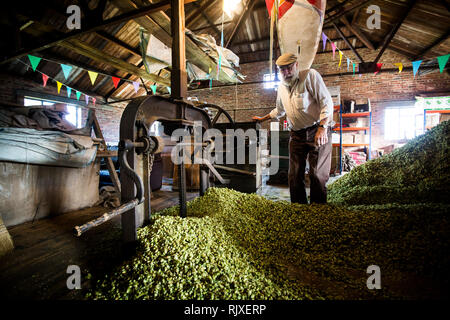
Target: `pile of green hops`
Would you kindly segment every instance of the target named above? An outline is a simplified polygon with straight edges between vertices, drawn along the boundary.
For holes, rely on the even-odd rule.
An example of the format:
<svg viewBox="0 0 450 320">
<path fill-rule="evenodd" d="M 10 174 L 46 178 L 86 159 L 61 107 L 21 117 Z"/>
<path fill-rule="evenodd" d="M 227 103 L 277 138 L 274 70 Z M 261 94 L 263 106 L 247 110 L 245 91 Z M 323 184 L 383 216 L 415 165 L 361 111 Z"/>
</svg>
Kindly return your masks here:
<svg viewBox="0 0 450 320">
<path fill-rule="evenodd" d="M 328 205 L 308 205 L 292 204 L 285 201 L 273 202 L 255 194 L 246 194 L 224 188 L 210 188 L 203 197 L 199 197 L 188 203 L 187 219 L 178 217 L 178 207 L 172 207 L 154 215 L 151 224 L 138 230 L 138 245 L 136 255 L 119 266 L 115 271 L 93 281 L 93 287 L 86 297 L 90 299 L 359 299 L 404 298 L 406 293 L 398 288 L 398 284 L 409 283 L 411 274 L 444 283 L 448 282 L 450 226 L 447 213 L 450 206 L 431 206 L 426 204 L 412 208 L 375 208 L 371 210 Z M 371 265 L 379 265 L 383 275 L 383 290 L 367 290 L 367 267 Z M 406 297 L 416 297 L 413 292 L 408 291 Z"/>
<path fill-rule="evenodd" d="M 328 188 L 328 201 L 335 204 L 350 205 L 375 205 L 395 203 L 405 204 L 420 203 L 449 203 L 448 191 L 450 186 L 450 121 L 445 121 L 432 129 L 428 132 L 411 140 L 404 146 L 395 150 L 391 153 L 361 165 L 333 183 Z"/>
</svg>

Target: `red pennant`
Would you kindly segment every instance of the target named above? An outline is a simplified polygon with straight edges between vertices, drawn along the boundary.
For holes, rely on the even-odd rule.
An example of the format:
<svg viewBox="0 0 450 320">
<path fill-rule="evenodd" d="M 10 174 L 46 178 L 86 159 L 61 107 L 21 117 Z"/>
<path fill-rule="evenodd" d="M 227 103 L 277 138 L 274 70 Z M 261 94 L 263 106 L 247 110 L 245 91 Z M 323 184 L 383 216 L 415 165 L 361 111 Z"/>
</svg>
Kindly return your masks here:
<svg viewBox="0 0 450 320">
<path fill-rule="evenodd" d="M 380 72 L 383 64 L 381 63 L 377 63 L 376 70 L 374 74 L 376 75 L 376 74 Z"/>
<path fill-rule="evenodd" d="M 46 86 L 48 78 L 50 77 L 46 76 L 48 75 L 42 74 L 43 84 L 44 88 Z"/>
<path fill-rule="evenodd" d="M 96 102 L 96 98 L 92 97 L 93 104 L 95 107 Z"/>
<path fill-rule="evenodd" d="M 118 84 L 120 80 L 120 78 L 114 77 L 112 77 L 112 80 L 114 84 L 114 87 L 117 89 Z"/>
</svg>

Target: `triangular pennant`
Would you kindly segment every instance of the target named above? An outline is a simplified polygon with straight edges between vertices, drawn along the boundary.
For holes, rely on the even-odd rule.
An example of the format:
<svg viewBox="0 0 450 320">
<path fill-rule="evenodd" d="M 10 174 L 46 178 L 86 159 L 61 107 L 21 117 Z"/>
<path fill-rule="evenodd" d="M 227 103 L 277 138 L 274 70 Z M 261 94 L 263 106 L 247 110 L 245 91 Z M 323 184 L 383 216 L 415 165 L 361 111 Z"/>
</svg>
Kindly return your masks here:
<svg viewBox="0 0 450 320">
<path fill-rule="evenodd" d="M 49 77 L 45 74 L 42 74 L 43 84 L 44 88 L 46 85 Z"/>
<path fill-rule="evenodd" d="M 114 77 L 112 77 L 112 80 L 115 88 L 117 89 L 119 81 L 120 81 L 120 78 Z"/>
<path fill-rule="evenodd" d="M 355 73 L 355 64 L 353 62 L 353 76 Z"/>
<path fill-rule="evenodd" d="M 85 95 L 85 100 L 87 106 L 89 103 L 89 96 L 87 95 Z"/>
<path fill-rule="evenodd" d="M 349 71 L 350 60 L 351 59 L 347 58 L 347 71 Z"/>
<path fill-rule="evenodd" d="M 139 83 L 137 82 L 133 82 L 133 86 L 135 91 L 135 93 L 137 93 L 139 89 Z"/>
<path fill-rule="evenodd" d="M 323 32 L 322 35 L 323 49 L 323 51 L 325 51 L 326 45 L 327 37 Z"/>
<path fill-rule="evenodd" d="M 442 73 L 450 57 L 450 54 L 448 54 L 443 56 L 437 57 L 437 58 L 440 70 L 440 73 Z"/>
<path fill-rule="evenodd" d="M 412 63 L 414 78 L 419 68 L 421 63 L 422 63 L 422 60 L 417 60 L 419 61 L 413 61 Z"/>
<path fill-rule="evenodd" d="M 170 95 L 171 93 L 171 87 L 167 87 L 167 89 L 169 93 Z M 211 80 L 212 82 L 212 79 Z"/>
<path fill-rule="evenodd" d="M 67 80 L 71 71 L 73 67 L 68 65 L 62 64 L 61 63 L 61 67 L 65 78 Z"/>
<path fill-rule="evenodd" d="M 94 85 L 96 79 L 98 75 L 98 73 L 97 72 L 89 71 L 88 72 L 92 85 Z"/>
<path fill-rule="evenodd" d="M 62 83 L 58 81 L 55 82 L 57 82 L 57 86 L 58 94 L 60 94 L 61 86 L 62 88 Z"/>
<path fill-rule="evenodd" d="M 343 53 L 339 50 L 339 54 L 340 58 L 339 63 L 339 69 L 341 67 L 342 57 Z"/>
<path fill-rule="evenodd" d="M 380 72 L 383 64 L 381 63 L 377 63 L 376 66 L 376 71 L 374 73 L 375 75 Z"/>
<path fill-rule="evenodd" d="M 156 93 L 156 91 L 157 85 L 155 84 L 150 86 L 152 90 L 154 96 Z"/>
<path fill-rule="evenodd" d="M 92 97 L 93 104 L 95 107 L 96 102 L 96 98 Z"/>
<path fill-rule="evenodd" d="M 66 86 L 67 90 L 67 95 L 70 99 L 71 93 L 71 88 Z"/>
<path fill-rule="evenodd" d="M 401 73 L 403 69 L 403 64 L 401 63 L 394 63 L 394 65 L 398 67 L 399 71 L 399 73 Z"/>
<path fill-rule="evenodd" d="M 76 92 L 76 96 L 77 100 L 79 100 L 81 96 L 81 92 L 77 91 Z"/>
<path fill-rule="evenodd" d="M 38 65 L 41 60 L 41 59 L 42 58 L 31 55 L 28 55 L 28 57 L 30 61 L 33 71 L 36 71 L 36 69 Z"/>
<path fill-rule="evenodd" d="M 333 61 L 335 59 L 335 55 L 336 47 L 335 43 L 331 43 L 333 54 Z"/>
</svg>

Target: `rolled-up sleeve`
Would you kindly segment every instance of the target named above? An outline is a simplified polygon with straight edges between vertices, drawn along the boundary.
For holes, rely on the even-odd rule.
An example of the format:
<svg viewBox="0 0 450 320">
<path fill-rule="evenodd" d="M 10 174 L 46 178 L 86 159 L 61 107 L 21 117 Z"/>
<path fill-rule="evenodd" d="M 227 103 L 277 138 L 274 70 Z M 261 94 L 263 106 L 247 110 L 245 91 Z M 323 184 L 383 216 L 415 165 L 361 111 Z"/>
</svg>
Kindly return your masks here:
<svg viewBox="0 0 450 320">
<path fill-rule="evenodd" d="M 310 69 L 309 75 L 310 79 L 309 86 L 310 84 L 310 92 L 315 98 L 319 105 L 320 111 L 320 115 L 319 122 L 323 119 L 328 117 L 331 121 L 333 117 L 333 101 L 331 95 L 328 90 L 320 74 L 314 69 Z"/>
<path fill-rule="evenodd" d="M 279 96 L 280 95 L 277 95 L 276 106 L 270 113 L 270 116 L 273 120 L 274 118 L 279 119 L 285 115 L 285 110 L 282 104 L 281 99 Z"/>
</svg>

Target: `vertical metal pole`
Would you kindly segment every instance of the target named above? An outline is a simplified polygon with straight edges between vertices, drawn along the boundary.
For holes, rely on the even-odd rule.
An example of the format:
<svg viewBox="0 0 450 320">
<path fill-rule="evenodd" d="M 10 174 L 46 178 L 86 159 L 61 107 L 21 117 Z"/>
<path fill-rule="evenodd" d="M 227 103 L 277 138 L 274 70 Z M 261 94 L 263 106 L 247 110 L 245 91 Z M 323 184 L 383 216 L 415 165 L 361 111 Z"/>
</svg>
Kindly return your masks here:
<svg viewBox="0 0 450 320">
<path fill-rule="evenodd" d="M 178 166 L 179 188 L 179 198 L 180 216 L 184 218 L 187 214 L 186 197 L 186 175 L 184 161 L 184 147 L 185 149 L 184 145 L 181 149 L 180 153 L 181 157 L 181 162 Z M 183 136 L 179 138 L 179 143 L 183 143 Z"/>
</svg>

